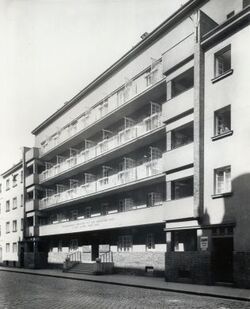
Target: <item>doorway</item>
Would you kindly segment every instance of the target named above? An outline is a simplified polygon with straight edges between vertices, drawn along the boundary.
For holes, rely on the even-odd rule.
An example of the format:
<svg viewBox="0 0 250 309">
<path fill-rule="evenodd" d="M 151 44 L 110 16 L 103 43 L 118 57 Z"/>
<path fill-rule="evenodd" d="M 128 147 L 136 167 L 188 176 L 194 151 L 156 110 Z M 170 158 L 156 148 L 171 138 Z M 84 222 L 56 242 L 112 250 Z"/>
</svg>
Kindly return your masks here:
<svg viewBox="0 0 250 309">
<path fill-rule="evenodd" d="M 215 282 L 219 282 L 232 283 L 233 281 L 233 237 L 220 237 L 216 238 L 213 238 L 212 259 L 212 268 L 214 280 Z"/>
</svg>

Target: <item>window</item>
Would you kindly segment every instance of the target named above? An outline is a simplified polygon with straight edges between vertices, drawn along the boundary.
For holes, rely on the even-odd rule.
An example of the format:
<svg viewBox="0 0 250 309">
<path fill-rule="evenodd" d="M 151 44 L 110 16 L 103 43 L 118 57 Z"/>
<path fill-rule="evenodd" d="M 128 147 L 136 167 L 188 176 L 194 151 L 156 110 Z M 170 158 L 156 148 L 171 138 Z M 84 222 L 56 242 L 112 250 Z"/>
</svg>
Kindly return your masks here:
<svg viewBox="0 0 250 309">
<path fill-rule="evenodd" d="M 13 199 L 13 203 L 12 208 L 15 209 L 17 208 L 17 197 L 14 197 Z"/>
<path fill-rule="evenodd" d="M 23 231 L 24 227 L 24 220 L 25 219 L 21 218 L 21 231 Z"/>
<path fill-rule="evenodd" d="M 0 184 L 0 193 L 2 193 L 2 184 Z"/>
<path fill-rule="evenodd" d="M 12 225 L 12 231 L 15 232 L 17 231 L 17 220 L 13 220 Z"/>
<path fill-rule="evenodd" d="M 17 243 L 16 242 L 12 244 L 12 251 L 13 253 L 17 253 Z"/>
<path fill-rule="evenodd" d="M 175 251 L 196 251 L 197 249 L 197 234 L 195 230 L 187 230 L 183 231 L 176 231 L 172 232 L 172 239 L 173 237 L 172 246 L 172 250 Z"/>
<path fill-rule="evenodd" d="M 225 73 L 231 69 L 231 45 L 229 45 L 222 50 L 216 53 L 215 56 L 215 77 L 219 76 Z"/>
<path fill-rule="evenodd" d="M 75 250 L 79 249 L 78 248 L 78 240 L 76 239 L 72 239 L 70 242 L 69 249 L 70 251 Z"/>
<path fill-rule="evenodd" d="M 6 179 L 6 190 L 9 190 L 10 188 L 10 180 L 8 179 Z"/>
<path fill-rule="evenodd" d="M 9 212 L 10 210 L 10 202 L 8 199 L 6 202 L 6 212 Z"/>
<path fill-rule="evenodd" d="M 228 15 L 227 13 L 227 17 L 226 15 L 227 19 L 229 19 L 235 15 L 235 11 L 231 11 Z"/>
<path fill-rule="evenodd" d="M 150 233 L 148 235 L 147 233 L 146 242 L 146 249 L 149 250 L 155 249 L 155 245 L 154 234 Z"/>
<path fill-rule="evenodd" d="M 10 222 L 6 222 L 6 233 L 10 233 Z"/>
<path fill-rule="evenodd" d="M 171 199 L 173 200 L 186 197 L 193 196 L 193 177 L 187 177 L 189 178 L 175 180 L 171 182 Z"/>
<path fill-rule="evenodd" d="M 130 235 L 123 235 L 118 238 L 118 251 L 123 252 L 127 252 L 132 251 L 132 236 Z"/>
<path fill-rule="evenodd" d="M 221 194 L 231 192 L 231 168 L 230 166 L 226 166 L 215 170 L 215 194 Z"/>
<path fill-rule="evenodd" d="M 22 208 L 24 203 L 22 202 L 24 202 L 23 197 L 24 199 L 23 194 L 21 194 L 21 198 L 20 205 Z"/>
<path fill-rule="evenodd" d="M 230 105 L 223 108 L 216 111 L 215 110 L 214 117 L 214 124 L 215 122 L 214 130 L 215 136 L 227 133 L 227 132 L 231 131 L 231 107 Z"/>
<path fill-rule="evenodd" d="M 12 185 L 14 188 L 17 184 L 17 180 L 18 174 L 16 174 L 11 177 L 13 177 L 12 180 Z"/>
<path fill-rule="evenodd" d="M 148 192 L 148 197 L 147 206 L 150 207 L 162 205 L 162 194 L 159 192 L 150 192 L 149 194 Z"/>
<path fill-rule="evenodd" d="M 10 252 L 10 243 L 6 243 L 6 252 Z"/>
<path fill-rule="evenodd" d="M 192 122 L 185 125 L 175 129 L 170 132 L 171 136 L 171 149 L 174 149 L 188 144 L 193 142 L 194 135 L 193 132 L 193 122 Z"/>
<path fill-rule="evenodd" d="M 21 171 L 20 180 L 21 183 L 23 183 L 23 171 Z"/>
</svg>

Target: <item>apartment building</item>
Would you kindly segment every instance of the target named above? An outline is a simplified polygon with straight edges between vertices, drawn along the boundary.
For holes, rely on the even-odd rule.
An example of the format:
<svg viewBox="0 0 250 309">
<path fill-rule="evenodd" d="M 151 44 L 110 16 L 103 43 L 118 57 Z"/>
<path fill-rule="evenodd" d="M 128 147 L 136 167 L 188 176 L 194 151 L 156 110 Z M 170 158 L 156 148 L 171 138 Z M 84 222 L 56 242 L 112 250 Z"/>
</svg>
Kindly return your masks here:
<svg viewBox="0 0 250 309">
<path fill-rule="evenodd" d="M 239 286 L 250 286 L 249 198 L 248 181 L 249 170 L 247 159 L 250 153 L 250 147 L 248 139 L 250 110 L 247 101 L 248 91 L 247 87 L 249 58 L 247 47 L 249 40 L 249 1 L 235 0 L 190 0 L 151 33 L 146 36 L 132 49 L 90 84 L 31 132 L 35 135 L 35 147 L 24 151 L 25 227 L 24 257 L 22 262 L 25 267 L 62 266 L 66 258 L 73 258 L 82 263 L 97 260 L 113 262 L 115 271 L 160 275 L 165 276 L 167 281 L 193 282 L 209 284 L 219 282 L 235 283 Z"/>
<path fill-rule="evenodd" d="M 21 248 L 21 243 L 23 240 L 24 214 L 24 196 L 23 173 L 23 168 L 22 161 L 21 161 L 15 165 L 11 168 L 6 171 L 1 175 L 0 182 L 0 263 L 7 266 L 22 266 L 19 261 L 23 260 L 21 256 L 25 253 Z"/>
</svg>

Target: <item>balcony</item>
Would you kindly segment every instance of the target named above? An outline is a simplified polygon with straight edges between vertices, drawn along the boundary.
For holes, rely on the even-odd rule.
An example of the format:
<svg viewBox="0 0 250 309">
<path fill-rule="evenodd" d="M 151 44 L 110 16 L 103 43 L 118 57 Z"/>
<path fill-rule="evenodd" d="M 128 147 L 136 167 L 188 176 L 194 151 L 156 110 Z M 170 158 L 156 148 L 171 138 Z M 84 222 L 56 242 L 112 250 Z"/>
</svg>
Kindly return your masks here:
<svg viewBox="0 0 250 309">
<path fill-rule="evenodd" d="M 194 48 L 195 42 L 194 33 L 190 33 L 190 34 L 163 54 L 162 60 L 163 62 L 163 74 L 167 74 L 171 72 L 178 65 L 184 64 L 185 61 L 187 61 L 193 57 L 194 53 Z"/>
<path fill-rule="evenodd" d="M 72 122 L 51 136 L 41 144 L 40 156 L 48 160 L 59 150 L 65 147 L 70 147 L 78 142 L 79 142 L 79 134 L 84 132 L 86 136 L 83 138 L 89 138 L 88 134 L 93 134 L 101 130 L 104 125 L 102 120 L 105 120 L 105 125 L 106 127 L 113 123 L 121 117 L 120 112 L 121 106 L 125 112 L 132 112 L 145 104 L 145 94 L 150 94 L 150 100 L 157 101 L 159 98 L 166 90 L 163 84 L 164 78 L 162 74 L 162 63 L 158 62 L 149 72 L 145 72 L 137 78 L 126 83 L 122 89 L 113 94 L 107 99 L 106 99 L 100 104 Z M 136 101 L 136 104 L 131 105 L 130 103 Z M 95 130 L 93 131 L 93 125 L 95 125 Z M 160 88 L 157 87 L 159 84 Z"/>
<path fill-rule="evenodd" d="M 192 88 L 188 90 L 175 97 L 174 97 L 163 104 L 163 109 L 162 113 L 163 117 L 162 122 L 167 122 L 172 119 L 176 118 L 176 117 L 185 113 L 194 108 L 194 89 Z"/>
<path fill-rule="evenodd" d="M 150 224 L 160 223 L 164 221 L 164 207 L 160 206 L 148 207 L 145 205 L 142 207 L 124 212 L 116 212 L 110 213 L 106 215 L 100 215 L 89 218 L 84 219 L 80 219 L 73 221 L 62 222 L 48 225 L 43 225 L 39 227 L 39 236 L 56 235 L 70 233 L 75 232 L 73 233 L 81 232 L 97 230 L 102 230 L 107 229 L 141 225 Z"/>
<path fill-rule="evenodd" d="M 30 226 L 26 228 L 26 237 L 34 237 L 35 235 L 35 227 L 34 226 Z"/>
<path fill-rule="evenodd" d="M 133 185 L 137 184 L 141 180 L 147 180 L 154 176 L 162 176 L 162 159 L 157 159 L 145 163 L 130 169 L 128 169 L 107 177 L 103 177 L 91 182 L 82 184 L 59 193 L 54 194 L 50 196 L 44 198 L 39 201 L 39 209 L 41 210 L 50 208 L 59 204 L 63 204 L 82 199 L 94 195 L 95 197 L 99 194 L 107 191 L 111 191 L 124 188 L 122 187 L 129 184 Z"/>
<path fill-rule="evenodd" d="M 33 211 L 38 209 L 38 200 L 31 199 L 31 200 L 26 201 L 25 206 L 25 211 L 28 212 Z"/>
<path fill-rule="evenodd" d="M 37 174 L 30 174 L 32 175 L 28 175 L 25 179 L 25 186 L 27 187 L 31 186 L 35 184 L 38 184 L 39 180 L 39 175 Z"/>
<path fill-rule="evenodd" d="M 34 147 L 30 149 L 25 153 L 25 161 L 28 162 L 39 157 L 39 150 L 38 148 L 34 148 Z"/>
<path fill-rule="evenodd" d="M 164 166 L 164 171 L 168 171 L 178 169 L 185 166 L 190 165 L 194 163 L 194 143 L 189 143 L 189 144 L 179 147 L 165 153 L 164 154 L 163 158 Z"/>
<path fill-rule="evenodd" d="M 194 206 L 193 195 L 192 197 L 188 197 L 169 201 L 164 202 L 164 212 L 166 220 L 170 221 L 173 220 L 177 220 L 190 218 L 194 218 Z"/>
<path fill-rule="evenodd" d="M 51 179 L 58 176 L 71 171 L 76 168 L 107 154 L 111 152 L 114 152 L 119 149 L 126 146 L 127 144 L 137 140 L 141 137 L 147 136 L 151 133 L 155 132 L 159 128 L 163 127 L 163 124 L 161 120 L 161 113 L 156 113 L 146 118 L 141 122 L 127 128 L 119 132 L 115 135 L 100 142 L 96 145 L 90 148 L 81 151 L 77 154 L 64 160 L 63 162 L 59 163 L 44 171 L 39 175 L 39 182 L 42 183 Z"/>
</svg>

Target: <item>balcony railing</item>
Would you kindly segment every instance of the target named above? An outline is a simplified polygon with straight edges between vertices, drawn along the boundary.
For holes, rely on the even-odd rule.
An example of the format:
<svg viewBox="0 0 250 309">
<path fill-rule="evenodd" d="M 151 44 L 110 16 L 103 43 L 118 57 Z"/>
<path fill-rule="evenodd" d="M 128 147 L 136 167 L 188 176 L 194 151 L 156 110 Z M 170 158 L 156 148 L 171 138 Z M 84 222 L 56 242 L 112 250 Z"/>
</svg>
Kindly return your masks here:
<svg viewBox="0 0 250 309">
<path fill-rule="evenodd" d="M 73 168 L 107 152 L 111 150 L 114 150 L 119 147 L 126 143 L 160 127 L 162 124 L 162 120 L 161 113 L 155 113 L 134 126 L 129 127 L 119 132 L 115 135 L 98 143 L 97 145 L 82 151 L 80 153 L 66 159 L 63 162 L 56 164 L 52 167 L 43 171 L 39 176 L 39 182 L 43 182 Z"/>
<path fill-rule="evenodd" d="M 82 198 L 91 194 L 96 193 L 117 187 L 138 180 L 153 176 L 162 172 L 162 159 L 155 159 L 140 165 L 133 168 L 127 169 L 123 171 L 107 177 L 100 178 L 95 181 L 90 182 L 82 184 L 64 191 L 44 198 L 39 201 L 39 208 L 40 210 L 49 208 L 58 204 L 68 202 L 74 199 Z"/>
<path fill-rule="evenodd" d="M 71 138 L 86 128 L 93 124 L 97 121 L 103 118 L 108 114 L 127 102 L 135 96 L 141 93 L 155 84 L 159 81 L 163 79 L 162 68 L 162 64 L 160 60 L 151 70 L 142 74 L 137 78 L 133 80 L 127 82 L 122 89 L 113 94 L 107 99 L 106 98 L 103 102 L 87 112 L 80 118 L 74 120 L 69 124 L 65 127 L 61 129 L 41 144 L 40 156 L 42 156 L 65 141 Z"/>
</svg>

